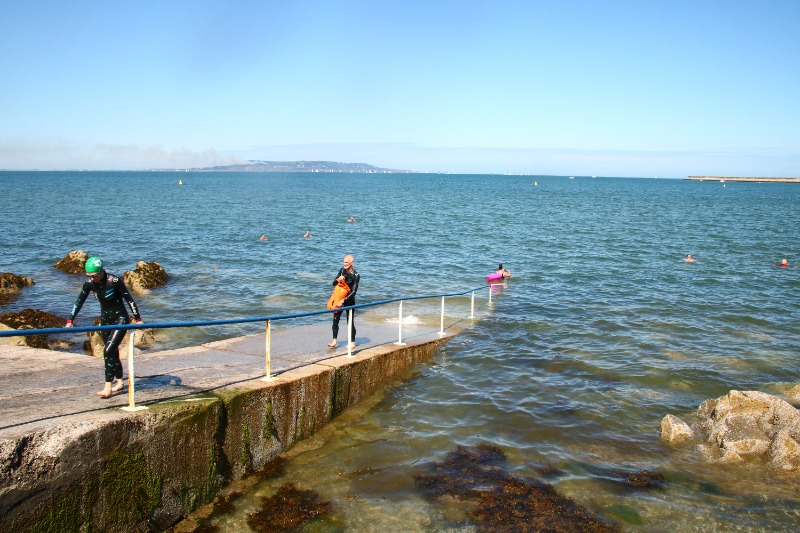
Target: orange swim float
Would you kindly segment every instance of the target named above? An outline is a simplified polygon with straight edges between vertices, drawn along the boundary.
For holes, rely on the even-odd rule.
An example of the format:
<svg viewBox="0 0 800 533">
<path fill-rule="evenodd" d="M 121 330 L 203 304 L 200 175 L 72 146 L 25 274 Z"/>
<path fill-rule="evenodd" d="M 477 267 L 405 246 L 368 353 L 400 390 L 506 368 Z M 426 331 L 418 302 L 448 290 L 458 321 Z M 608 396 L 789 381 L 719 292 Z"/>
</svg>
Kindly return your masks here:
<svg viewBox="0 0 800 533">
<path fill-rule="evenodd" d="M 333 292 L 327 304 L 326 308 L 329 309 L 340 307 L 343 301 L 350 291 L 350 288 L 344 280 L 340 280 L 336 286 L 334 287 Z"/>
</svg>

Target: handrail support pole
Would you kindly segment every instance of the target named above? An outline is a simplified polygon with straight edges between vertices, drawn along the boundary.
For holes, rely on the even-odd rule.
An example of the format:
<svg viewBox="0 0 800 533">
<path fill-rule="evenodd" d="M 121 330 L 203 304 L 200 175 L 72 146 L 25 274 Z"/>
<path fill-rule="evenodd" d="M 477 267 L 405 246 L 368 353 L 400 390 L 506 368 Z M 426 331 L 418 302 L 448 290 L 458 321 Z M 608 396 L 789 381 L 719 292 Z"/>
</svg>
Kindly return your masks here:
<svg viewBox="0 0 800 533">
<path fill-rule="evenodd" d="M 353 316 L 352 318 L 353 309 L 348 309 L 347 314 L 347 329 L 348 335 L 347 340 L 347 357 L 355 357 L 352 353 L 352 347 L 354 339 L 352 337 L 352 324 Z"/>
<path fill-rule="evenodd" d="M 407 345 L 402 340 L 402 336 L 403 314 L 403 300 L 400 300 L 399 305 L 398 333 L 398 341 L 394 344 L 399 345 Z"/>
<path fill-rule="evenodd" d="M 128 406 L 122 407 L 121 410 L 132 412 L 148 409 L 146 406 L 135 406 L 135 385 L 134 352 L 135 330 L 131 329 L 129 337 L 128 368 L 128 398 L 129 402 Z"/>
<path fill-rule="evenodd" d="M 470 319 L 474 319 L 475 317 L 474 313 L 475 301 L 475 290 L 471 291 L 471 310 Z"/>
<path fill-rule="evenodd" d="M 265 329 L 266 329 L 265 342 L 265 377 L 261 378 L 262 380 L 267 382 L 272 381 L 276 378 L 271 377 L 271 320 L 266 320 Z"/>
<path fill-rule="evenodd" d="M 439 335 L 442 336 L 444 335 L 444 319 L 445 301 L 445 297 L 442 297 L 441 304 L 441 313 L 440 326 L 440 330 Z"/>
</svg>

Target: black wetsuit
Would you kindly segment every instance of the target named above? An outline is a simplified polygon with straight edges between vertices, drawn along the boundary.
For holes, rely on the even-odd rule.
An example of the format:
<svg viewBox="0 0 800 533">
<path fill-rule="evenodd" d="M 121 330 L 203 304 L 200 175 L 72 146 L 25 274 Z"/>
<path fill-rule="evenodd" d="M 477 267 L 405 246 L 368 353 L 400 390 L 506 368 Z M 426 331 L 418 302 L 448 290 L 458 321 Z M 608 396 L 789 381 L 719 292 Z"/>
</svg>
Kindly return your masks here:
<svg viewBox="0 0 800 533">
<path fill-rule="evenodd" d="M 108 273 L 104 272 L 100 281 L 89 280 L 85 282 L 69 317 L 70 322 L 74 320 L 91 291 L 93 292 L 101 307 L 101 325 L 122 324 L 130 323 L 130 319 L 125 305 L 126 301 L 134 317 L 137 321 L 141 319 L 137 306 L 125 285 L 122 279 Z M 114 378 L 122 380 L 123 372 L 119 354 L 119 346 L 125 335 L 126 330 L 106 330 L 101 332 L 104 343 L 105 381 L 110 383 Z"/>
<path fill-rule="evenodd" d="M 337 280 L 340 276 L 344 276 L 345 281 L 350 289 L 350 291 L 343 301 L 342 307 L 355 305 L 355 296 L 359 286 L 360 276 L 354 268 L 348 273 L 344 267 L 341 267 L 332 284 L 334 287 L 338 284 Z M 333 320 L 332 327 L 333 339 L 337 339 L 339 328 L 339 321 L 343 311 L 333 312 Z M 351 341 L 355 343 L 356 333 L 354 322 L 355 309 L 349 310 L 351 313 Z"/>
</svg>

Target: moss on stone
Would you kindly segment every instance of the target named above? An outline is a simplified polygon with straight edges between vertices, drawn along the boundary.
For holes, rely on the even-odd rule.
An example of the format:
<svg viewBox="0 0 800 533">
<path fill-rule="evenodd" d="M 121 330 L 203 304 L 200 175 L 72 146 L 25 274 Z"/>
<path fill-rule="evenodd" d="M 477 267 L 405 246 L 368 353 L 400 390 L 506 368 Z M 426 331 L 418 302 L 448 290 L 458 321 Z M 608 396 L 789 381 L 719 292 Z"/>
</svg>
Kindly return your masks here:
<svg viewBox="0 0 800 533">
<path fill-rule="evenodd" d="M 271 441 L 275 433 L 275 426 L 273 418 L 273 405 L 271 399 L 268 399 L 266 405 L 265 409 L 264 422 L 262 430 L 262 437 L 268 441 Z"/>
<path fill-rule="evenodd" d="M 160 504 L 162 484 L 160 476 L 152 474 L 142 451 L 117 450 L 109 456 L 103 467 L 101 474 L 101 490 L 105 503 L 108 525 L 124 524 L 128 527 L 133 524 L 145 521 L 151 516 L 154 509 Z"/>
<path fill-rule="evenodd" d="M 220 487 L 220 479 L 217 474 L 219 457 L 219 448 L 216 441 L 212 441 L 209 456 L 207 470 L 207 475 L 204 499 L 206 502 L 214 499 Z"/>
<path fill-rule="evenodd" d="M 47 514 L 28 527 L 25 531 L 32 533 L 61 533 L 67 531 L 91 531 L 91 510 L 96 494 L 93 484 L 89 483 L 82 489 L 70 491 L 48 510 Z"/>
<path fill-rule="evenodd" d="M 244 467 L 246 472 L 251 471 L 251 462 L 252 458 L 250 452 L 250 444 L 249 427 L 248 423 L 244 420 L 243 425 L 242 440 L 241 461 Z"/>
<path fill-rule="evenodd" d="M 346 408 L 346 400 L 344 392 L 344 372 L 342 368 L 337 368 L 331 375 L 331 379 L 332 381 L 330 389 L 330 418 L 333 419 Z"/>
</svg>

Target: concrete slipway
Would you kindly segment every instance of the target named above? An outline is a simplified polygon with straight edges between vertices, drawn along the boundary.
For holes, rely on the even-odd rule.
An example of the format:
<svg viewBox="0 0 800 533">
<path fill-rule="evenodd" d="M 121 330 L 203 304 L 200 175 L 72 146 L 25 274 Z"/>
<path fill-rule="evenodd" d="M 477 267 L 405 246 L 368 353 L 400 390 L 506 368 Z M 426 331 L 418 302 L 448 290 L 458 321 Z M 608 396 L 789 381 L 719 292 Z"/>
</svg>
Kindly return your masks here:
<svg viewBox="0 0 800 533">
<path fill-rule="evenodd" d="M 359 320 L 356 350 L 348 357 L 344 341 L 336 351 L 325 348 L 331 331 L 329 321 L 284 330 L 279 322 L 271 330 L 271 381 L 265 381 L 265 333 L 215 342 L 200 346 L 136 355 L 136 405 L 146 405 L 149 409 L 130 413 L 118 408 L 129 403 L 126 390 L 105 401 L 94 394 L 102 386 L 102 361 L 84 355 L 0 344 L 0 531 L 157 531 L 165 529 L 201 505 L 211 501 L 225 484 L 258 469 L 393 378 L 398 377 L 413 364 L 428 358 L 437 346 L 473 322 L 466 318 L 449 320 L 442 335 L 437 326 L 403 326 L 403 345 L 398 345 L 398 326 L 384 321 Z M 125 341 L 120 351 L 127 354 Z"/>
</svg>

